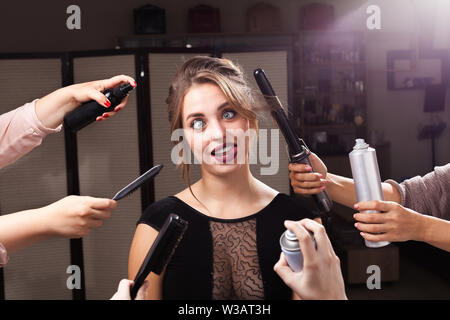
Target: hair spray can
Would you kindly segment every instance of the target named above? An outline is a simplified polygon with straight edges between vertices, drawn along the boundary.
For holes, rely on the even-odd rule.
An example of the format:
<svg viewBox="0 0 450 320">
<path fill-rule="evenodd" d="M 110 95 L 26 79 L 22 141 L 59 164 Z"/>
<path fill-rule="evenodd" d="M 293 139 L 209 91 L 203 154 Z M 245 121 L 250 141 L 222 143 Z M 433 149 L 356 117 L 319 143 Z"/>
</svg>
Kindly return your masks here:
<svg viewBox="0 0 450 320">
<path fill-rule="evenodd" d="M 355 185 L 356 195 L 358 202 L 365 201 L 380 200 L 384 200 L 382 190 L 378 164 L 375 149 L 370 147 L 363 139 L 356 139 L 356 143 L 349 155 L 352 173 Z M 375 242 L 365 240 L 366 247 L 377 248 L 382 247 L 391 243 L 387 241 Z M 366 213 L 375 213 L 376 211 L 371 210 Z"/>
<path fill-rule="evenodd" d="M 289 266 L 294 272 L 298 272 L 302 271 L 303 267 L 303 255 L 301 251 L 299 242 L 295 234 L 289 230 L 286 230 L 282 235 L 280 239 L 280 245 Z M 315 246 L 314 235 L 311 233 L 312 238 Z"/>
</svg>

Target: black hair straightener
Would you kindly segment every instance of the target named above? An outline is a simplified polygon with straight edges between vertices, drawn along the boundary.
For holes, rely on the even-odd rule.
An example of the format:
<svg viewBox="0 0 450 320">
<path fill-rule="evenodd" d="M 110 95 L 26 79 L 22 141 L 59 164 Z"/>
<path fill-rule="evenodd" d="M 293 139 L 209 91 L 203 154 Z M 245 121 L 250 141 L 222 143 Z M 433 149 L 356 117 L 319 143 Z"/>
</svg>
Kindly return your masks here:
<svg viewBox="0 0 450 320">
<path fill-rule="evenodd" d="M 271 110 L 271 113 L 284 137 L 288 147 L 289 163 L 301 163 L 309 165 L 312 168 L 309 158 L 310 152 L 303 140 L 298 137 L 295 133 L 295 130 L 289 122 L 286 114 L 280 101 L 276 95 L 263 69 L 258 68 L 254 72 L 255 79 L 261 91 Z M 322 213 L 327 213 L 332 209 L 333 204 L 326 191 L 325 190 L 317 194 L 313 195 L 313 197 L 318 208 Z"/>
<path fill-rule="evenodd" d="M 132 193 L 145 183 L 158 174 L 163 167 L 163 166 L 164 165 L 160 164 L 153 167 L 122 189 L 118 192 L 116 194 L 112 199 L 113 200 L 119 200 L 131 194 Z"/>
<path fill-rule="evenodd" d="M 182 238 L 188 226 L 188 222 L 184 221 L 177 214 L 170 214 L 159 232 L 153 244 L 149 250 L 134 280 L 134 283 L 130 290 L 130 297 L 134 300 L 139 289 L 151 271 L 159 275 L 164 269 L 169 262 L 171 258 Z"/>
</svg>

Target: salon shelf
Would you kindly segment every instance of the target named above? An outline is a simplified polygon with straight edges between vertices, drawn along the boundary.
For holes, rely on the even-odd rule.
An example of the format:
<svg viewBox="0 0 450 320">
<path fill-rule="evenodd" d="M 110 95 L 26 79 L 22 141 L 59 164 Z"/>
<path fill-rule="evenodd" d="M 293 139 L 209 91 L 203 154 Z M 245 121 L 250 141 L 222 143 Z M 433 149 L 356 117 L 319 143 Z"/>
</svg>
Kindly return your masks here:
<svg viewBox="0 0 450 320">
<path fill-rule="evenodd" d="M 331 124 L 327 125 L 305 125 L 303 130 L 307 133 L 321 131 L 341 133 L 354 133 L 357 129 L 355 125 L 351 124 Z"/>
<path fill-rule="evenodd" d="M 298 64 L 298 66 L 303 67 L 331 67 L 329 68 L 336 67 L 350 67 L 359 66 L 363 66 L 366 64 L 363 62 L 320 62 L 316 63 L 310 62 L 312 63 L 302 63 Z"/>
</svg>

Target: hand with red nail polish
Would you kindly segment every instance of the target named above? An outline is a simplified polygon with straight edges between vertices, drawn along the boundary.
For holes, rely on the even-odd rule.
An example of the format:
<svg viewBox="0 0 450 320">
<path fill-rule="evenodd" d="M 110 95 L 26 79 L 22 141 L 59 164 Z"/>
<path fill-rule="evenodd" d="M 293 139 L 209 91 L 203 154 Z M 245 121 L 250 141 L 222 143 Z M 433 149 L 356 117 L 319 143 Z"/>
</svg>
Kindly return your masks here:
<svg viewBox="0 0 450 320">
<path fill-rule="evenodd" d="M 95 100 L 98 104 L 107 108 L 111 106 L 111 103 L 103 93 L 105 90 L 116 87 L 125 83 L 129 83 L 135 87 L 137 86 L 136 81 L 132 78 L 124 75 L 120 75 L 107 79 L 76 84 L 59 89 L 39 99 L 35 103 L 35 109 L 37 117 L 44 126 L 48 128 L 56 128 L 62 124 L 65 115 L 84 103 L 90 100 Z M 116 107 L 119 110 L 125 107 L 129 97 L 125 97 L 120 104 Z M 116 112 L 111 112 L 107 114 L 112 117 Z"/>
</svg>

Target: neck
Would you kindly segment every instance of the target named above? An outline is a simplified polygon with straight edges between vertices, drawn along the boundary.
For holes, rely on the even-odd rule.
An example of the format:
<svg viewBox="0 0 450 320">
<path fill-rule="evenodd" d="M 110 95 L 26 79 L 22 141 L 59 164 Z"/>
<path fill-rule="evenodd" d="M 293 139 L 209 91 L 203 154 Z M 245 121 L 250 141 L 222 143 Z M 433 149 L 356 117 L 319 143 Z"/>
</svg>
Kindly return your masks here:
<svg viewBox="0 0 450 320">
<path fill-rule="evenodd" d="M 202 169 L 202 178 L 199 182 L 199 190 L 202 194 L 202 198 L 214 201 L 222 202 L 225 198 L 238 199 L 243 199 L 251 197 L 254 195 L 255 187 L 255 179 L 250 172 L 249 165 L 247 164 L 225 175 L 216 175 L 209 173 Z"/>
</svg>

